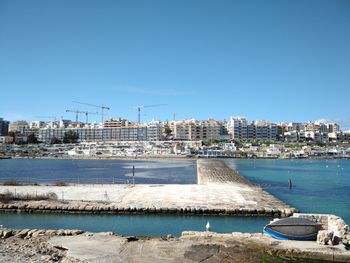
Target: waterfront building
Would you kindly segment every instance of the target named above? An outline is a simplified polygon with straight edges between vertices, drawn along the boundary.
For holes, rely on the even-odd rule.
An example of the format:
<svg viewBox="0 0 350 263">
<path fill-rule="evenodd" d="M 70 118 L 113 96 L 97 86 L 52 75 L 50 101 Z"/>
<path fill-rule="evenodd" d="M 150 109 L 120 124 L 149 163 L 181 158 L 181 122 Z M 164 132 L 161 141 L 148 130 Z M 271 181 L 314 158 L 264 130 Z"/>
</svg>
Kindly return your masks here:
<svg viewBox="0 0 350 263">
<path fill-rule="evenodd" d="M 287 127 L 287 130 L 290 131 L 294 131 L 301 132 L 299 131 L 304 130 L 304 125 L 303 123 L 295 122 L 290 122 Z"/>
<path fill-rule="evenodd" d="M 331 133 L 336 133 L 340 131 L 340 126 L 336 123 L 327 123 L 328 132 Z"/>
<path fill-rule="evenodd" d="M 230 136 L 228 130 L 227 124 L 228 126 L 228 124 L 226 120 L 222 120 L 224 121 L 218 121 L 218 123 L 220 127 L 220 140 L 230 140 Z"/>
<path fill-rule="evenodd" d="M 10 122 L 5 120 L 2 118 L 0 118 L 0 136 L 7 136 L 9 128 L 9 124 Z"/>
<path fill-rule="evenodd" d="M 320 132 L 320 125 L 316 123 L 314 123 L 310 121 L 306 123 L 305 122 L 304 129 L 307 132 Z"/>
<path fill-rule="evenodd" d="M 162 122 L 155 120 L 153 120 L 147 124 L 147 139 L 150 141 L 158 141 L 162 140 L 163 134 L 162 135 L 164 126 Z"/>
<path fill-rule="evenodd" d="M 11 123 L 10 123 L 9 127 L 9 131 L 10 131 L 21 134 L 25 134 L 25 131 L 29 129 L 29 124 L 25 121 L 16 121 Z"/>
<path fill-rule="evenodd" d="M 107 128 L 85 128 L 47 128 L 39 129 L 39 133 L 38 137 L 40 141 L 48 142 L 55 138 L 62 140 L 64 137 L 65 132 L 70 130 L 77 133 L 79 137 L 79 141 L 142 141 L 147 140 L 147 127 L 129 127 Z"/>
<path fill-rule="evenodd" d="M 260 120 L 262 121 L 256 121 L 254 122 L 255 130 L 255 139 L 260 140 L 273 140 L 273 141 L 277 139 L 277 125 L 273 123 L 271 123 L 265 120 Z"/>
<path fill-rule="evenodd" d="M 194 141 L 199 140 L 220 140 L 221 136 L 221 131 L 224 133 L 225 130 L 220 122 L 212 119 L 209 119 L 204 121 L 200 121 L 193 119 L 188 119 L 190 120 L 173 121 L 169 123 L 169 127 L 172 131 L 175 140 L 190 140 Z"/>
<path fill-rule="evenodd" d="M 317 131 L 305 131 L 305 139 L 306 141 L 310 141 L 326 143 L 329 141 L 328 137 L 328 133 L 325 133 Z"/>
<path fill-rule="evenodd" d="M 287 131 L 286 133 L 285 131 L 283 135 L 284 141 L 289 142 L 297 142 L 298 140 L 298 132 L 296 131 Z"/>
<path fill-rule="evenodd" d="M 338 134 L 339 137 L 340 135 L 341 134 L 342 138 L 343 143 L 344 142 L 346 142 L 350 143 L 350 130 L 346 131 L 342 132 L 344 133 L 339 133 Z"/>
<path fill-rule="evenodd" d="M 234 140 L 277 140 L 278 126 L 274 123 L 264 120 L 257 121 L 253 122 L 248 121 L 245 117 L 230 117 L 230 121 L 228 126 L 229 132 Z"/>
<path fill-rule="evenodd" d="M 137 125 L 133 124 L 129 121 L 120 117 L 116 119 L 114 119 L 112 118 L 104 121 L 103 126 L 105 128 L 115 128 L 124 127 L 135 126 Z"/>
<path fill-rule="evenodd" d="M 29 128 L 31 129 L 35 129 L 44 128 L 46 125 L 47 124 L 43 121 L 32 121 L 30 122 L 29 123 Z"/>
<path fill-rule="evenodd" d="M 6 144 L 13 143 L 14 141 L 14 137 L 10 136 L 0 136 L 0 143 L 2 144 Z"/>
<path fill-rule="evenodd" d="M 236 117 L 231 117 L 230 120 L 228 127 L 229 133 L 231 134 L 231 138 L 235 140 L 248 140 L 248 121 L 245 117 L 241 117 L 240 116 Z M 254 131 L 253 127 L 250 127 L 249 131 L 249 137 L 255 137 Z"/>
</svg>

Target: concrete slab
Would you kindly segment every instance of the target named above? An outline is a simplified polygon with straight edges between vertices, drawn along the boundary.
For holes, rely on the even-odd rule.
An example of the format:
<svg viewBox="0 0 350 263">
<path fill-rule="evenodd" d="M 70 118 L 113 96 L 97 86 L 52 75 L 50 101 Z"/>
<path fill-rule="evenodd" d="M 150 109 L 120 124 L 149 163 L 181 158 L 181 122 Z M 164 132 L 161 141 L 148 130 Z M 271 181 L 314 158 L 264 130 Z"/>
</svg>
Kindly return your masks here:
<svg viewBox="0 0 350 263">
<path fill-rule="evenodd" d="M 50 192 L 56 194 L 59 200 L 64 201 L 70 201 L 73 206 L 76 201 L 101 202 L 108 204 L 109 210 L 113 210 L 113 207 L 118 210 L 133 209 L 140 210 L 161 209 L 163 212 L 168 210 L 189 211 L 195 211 L 204 210 L 208 213 L 225 213 L 245 215 L 266 214 L 277 213 L 283 216 L 288 216 L 297 211 L 296 210 L 264 191 L 259 187 L 255 186 L 241 176 L 236 171 L 232 171 L 227 165 L 220 161 L 202 160 L 198 162 L 198 180 L 199 184 L 193 185 L 120 185 L 116 184 L 112 185 L 93 185 L 89 184 L 81 185 L 57 186 L 0 186 L 0 193 L 10 192 L 19 195 L 35 195 L 45 194 Z M 30 208 L 30 203 L 26 208 Z"/>
</svg>

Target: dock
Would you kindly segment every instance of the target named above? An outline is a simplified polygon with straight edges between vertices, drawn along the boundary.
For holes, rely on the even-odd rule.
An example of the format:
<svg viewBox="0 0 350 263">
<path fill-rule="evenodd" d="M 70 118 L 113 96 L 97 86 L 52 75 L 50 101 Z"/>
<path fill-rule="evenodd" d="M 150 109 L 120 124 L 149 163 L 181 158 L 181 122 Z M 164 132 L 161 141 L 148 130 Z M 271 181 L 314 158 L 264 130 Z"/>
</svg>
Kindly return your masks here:
<svg viewBox="0 0 350 263">
<path fill-rule="evenodd" d="M 191 185 L 178 184 L 158 185 L 145 185 L 141 184 L 131 185 L 112 184 L 104 185 L 96 185 L 84 184 L 64 186 L 48 186 L 44 185 L 34 186 L 27 185 L 19 186 L 0 186 L 0 193 L 10 192 L 19 195 L 36 195 L 53 193 L 57 196 L 57 200 L 29 201 L 31 200 L 13 201 L 6 203 L 0 203 L 0 211 L 46 212 L 93 213 L 166 213 L 193 214 L 212 214 L 246 216 L 266 216 L 283 217 L 292 215 L 296 210 L 252 183 L 231 168 L 221 160 L 204 159 L 197 161 L 197 173 L 198 183 Z"/>
</svg>

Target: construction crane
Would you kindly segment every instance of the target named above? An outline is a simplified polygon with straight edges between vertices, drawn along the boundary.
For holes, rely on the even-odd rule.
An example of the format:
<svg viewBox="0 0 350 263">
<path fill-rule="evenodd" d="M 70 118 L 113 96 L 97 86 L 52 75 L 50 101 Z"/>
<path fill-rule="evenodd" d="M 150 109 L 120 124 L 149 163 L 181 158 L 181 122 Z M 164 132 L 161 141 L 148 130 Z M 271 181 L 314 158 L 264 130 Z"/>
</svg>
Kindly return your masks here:
<svg viewBox="0 0 350 263">
<path fill-rule="evenodd" d="M 76 110 L 68 110 L 67 108 L 66 112 L 72 112 L 76 114 L 76 123 L 78 123 L 79 114 L 85 114 L 86 118 L 86 125 L 88 122 L 88 115 L 91 114 L 98 114 L 98 112 L 91 112 Z"/>
<path fill-rule="evenodd" d="M 104 117 L 103 119 L 104 115 L 104 110 L 110 110 L 110 107 L 107 106 L 102 104 L 103 105 L 97 105 L 83 102 L 73 101 L 73 103 L 76 103 L 84 105 L 96 107 L 101 109 L 101 121 L 103 124 Z"/>
<path fill-rule="evenodd" d="M 161 106 L 165 106 L 168 104 L 156 104 L 152 105 L 141 105 L 135 106 L 132 108 L 137 109 L 138 113 L 138 122 L 140 125 L 140 121 L 141 109 L 145 108 L 156 107 Z"/>
</svg>

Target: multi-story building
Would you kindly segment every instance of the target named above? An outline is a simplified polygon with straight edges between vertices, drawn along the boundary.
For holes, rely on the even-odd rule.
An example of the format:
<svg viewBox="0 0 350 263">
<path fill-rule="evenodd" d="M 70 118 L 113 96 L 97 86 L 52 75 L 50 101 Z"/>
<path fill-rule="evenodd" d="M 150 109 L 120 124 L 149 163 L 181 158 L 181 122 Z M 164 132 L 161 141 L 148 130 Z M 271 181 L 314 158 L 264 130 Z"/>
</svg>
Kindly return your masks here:
<svg viewBox="0 0 350 263">
<path fill-rule="evenodd" d="M 237 140 L 248 140 L 250 136 L 255 136 L 255 132 L 253 128 L 253 127 L 248 128 L 248 127 L 250 124 L 246 118 L 238 116 L 239 117 L 231 117 L 228 126 L 229 133 L 231 134 L 231 138 Z M 248 132 L 249 129 L 249 134 Z"/>
<path fill-rule="evenodd" d="M 7 121 L 2 118 L 0 118 L 0 136 L 6 136 L 8 135 L 9 125 L 9 121 Z"/>
<path fill-rule="evenodd" d="M 277 125 L 264 120 L 252 122 L 248 121 L 245 117 L 231 117 L 229 125 L 229 132 L 231 133 L 232 139 L 239 140 L 277 140 L 278 129 Z"/>
<path fill-rule="evenodd" d="M 79 141 L 142 141 L 147 140 L 147 127 L 120 127 L 116 128 L 47 128 L 39 129 L 39 133 L 38 137 L 40 141 L 48 142 L 55 138 L 62 140 L 64 137 L 65 132 L 70 130 L 76 132 L 79 137 Z"/>
<path fill-rule="evenodd" d="M 129 121 L 125 119 L 123 119 L 119 117 L 120 118 L 115 119 L 111 119 L 113 118 L 104 121 L 103 126 L 105 128 L 113 128 L 124 127 L 135 126 L 137 125 L 133 124 Z"/>
<path fill-rule="evenodd" d="M 190 140 L 194 141 L 199 140 L 221 140 L 221 131 L 224 135 L 225 130 L 222 126 L 221 122 L 211 119 L 203 121 L 199 121 L 194 119 L 188 119 L 190 120 L 175 121 L 169 122 L 169 127 L 172 131 L 174 139 L 181 140 Z"/>
<path fill-rule="evenodd" d="M 14 121 L 16 122 L 12 122 L 9 126 L 9 131 L 10 131 L 21 134 L 25 134 L 26 130 L 30 129 L 29 128 L 29 124 L 25 121 Z"/>
<path fill-rule="evenodd" d="M 303 123 L 295 122 L 290 122 L 288 125 L 287 130 L 290 131 L 294 131 L 301 132 L 299 131 L 304 130 L 304 125 Z"/>
<path fill-rule="evenodd" d="M 163 139 L 163 123 L 159 121 L 153 120 L 147 124 L 147 139 L 151 141 L 159 141 Z"/>
<path fill-rule="evenodd" d="M 271 123 L 265 120 L 260 120 L 262 121 L 258 121 L 254 122 L 255 130 L 255 139 L 260 140 L 276 140 L 277 138 L 277 134 L 278 130 L 277 129 L 277 125 L 273 123 Z"/>
<path fill-rule="evenodd" d="M 315 132 L 320 132 L 320 125 L 318 123 L 314 123 L 310 121 L 306 123 L 305 122 L 304 129 L 306 132 L 308 131 Z"/>
<path fill-rule="evenodd" d="M 340 126 L 336 123 L 327 123 L 328 132 L 331 133 L 336 133 L 340 131 Z"/>
</svg>

